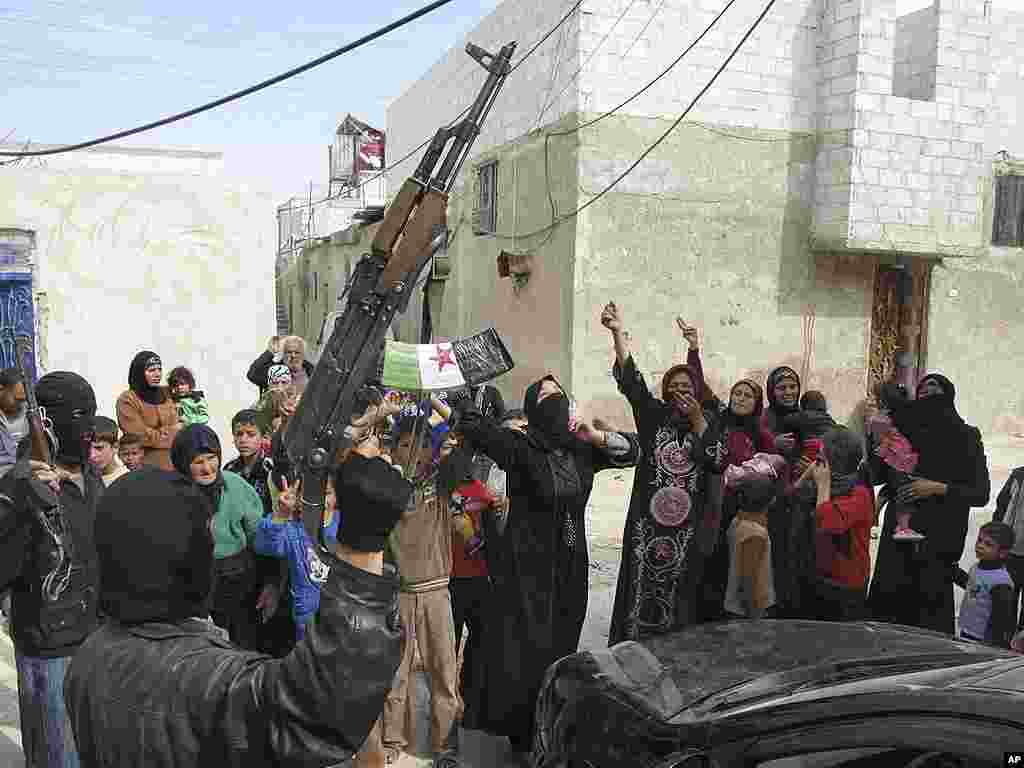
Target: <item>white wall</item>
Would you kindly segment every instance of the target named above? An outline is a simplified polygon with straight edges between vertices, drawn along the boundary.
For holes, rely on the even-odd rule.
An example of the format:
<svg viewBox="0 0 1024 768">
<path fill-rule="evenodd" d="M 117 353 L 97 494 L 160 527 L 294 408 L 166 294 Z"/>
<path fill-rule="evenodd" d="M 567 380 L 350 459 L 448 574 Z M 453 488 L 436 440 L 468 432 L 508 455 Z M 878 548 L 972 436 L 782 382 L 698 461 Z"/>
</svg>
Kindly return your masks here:
<svg viewBox="0 0 1024 768">
<path fill-rule="evenodd" d="M 256 399 L 257 390 L 244 378 L 249 364 L 263 349 L 274 330 L 273 263 L 276 240 L 273 197 L 235 184 L 219 174 L 219 154 L 108 149 L 54 156 L 43 166 L 34 162 L 0 169 L 0 225 L 36 231 L 35 288 L 40 319 L 40 371 L 73 370 L 85 376 L 96 390 L 100 414 L 113 415 L 115 398 L 126 388 L 130 360 L 141 349 L 153 349 L 162 356 L 166 372 L 179 363 L 194 369 L 199 387 L 209 394 L 212 425 L 221 436 L 227 456 L 234 455 L 229 432 L 230 416 Z"/>
<path fill-rule="evenodd" d="M 993 95 L 989 109 L 989 118 L 985 136 L 985 156 L 990 157 L 1004 148 L 1019 159 L 1024 157 L 1024 12 L 1006 12 L 997 7 L 992 9 L 992 18 L 990 43 L 992 64 L 988 86 Z"/>
<path fill-rule="evenodd" d="M 933 5 L 896 19 L 893 82 L 892 95 L 916 99 L 934 100 L 936 81 L 935 76 L 938 63 L 938 8 Z"/>
<path fill-rule="evenodd" d="M 724 72 L 688 115 L 687 121 L 701 121 L 749 127 L 805 131 L 815 129 L 816 97 L 813 73 L 818 32 L 818 3 L 814 0 L 779 0 Z M 621 0 L 588 0 L 584 6 L 579 52 L 583 62 L 590 60 L 581 79 L 581 102 L 586 111 L 608 111 L 648 84 L 691 44 L 725 5 L 722 0 L 668 0 L 664 3 Z M 681 114 L 741 39 L 765 6 L 763 0 L 739 0 L 692 51 L 661 80 L 622 110 L 625 114 L 669 117 Z"/>
</svg>

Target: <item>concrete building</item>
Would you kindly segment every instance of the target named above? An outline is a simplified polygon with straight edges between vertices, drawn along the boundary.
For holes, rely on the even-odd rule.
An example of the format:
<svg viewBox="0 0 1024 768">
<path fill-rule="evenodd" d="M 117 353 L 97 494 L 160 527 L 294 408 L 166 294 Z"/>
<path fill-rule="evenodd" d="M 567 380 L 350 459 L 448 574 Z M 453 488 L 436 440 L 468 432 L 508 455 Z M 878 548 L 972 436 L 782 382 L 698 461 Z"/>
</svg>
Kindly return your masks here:
<svg viewBox="0 0 1024 768">
<path fill-rule="evenodd" d="M 680 64 L 613 115 L 589 125 L 656 79 L 722 8 L 720 0 L 586 0 L 576 14 L 508 78 L 450 200 L 448 278 L 435 284 L 432 305 L 437 333 L 454 337 L 496 325 L 519 365 L 500 383 L 507 397 L 517 399 L 528 382 L 549 370 L 574 391 L 585 413 L 630 423 L 628 410 L 610 378 L 611 341 L 597 319 L 604 303 L 613 298 L 623 307 L 639 365 L 653 383 L 686 349 L 672 322 L 678 314 L 702 328 L 705 366 L 714 389 L 724 397 L 732 381 L 788 363 L 804 374 L 805 387 L 824 390 L 838 419 L 854 417 L 872 381 L 890 372 L 898 352 L 911 371 L 942 370 L 957 384 L 960 413 L 985 431 L 1022 429 L 1024 400 L 1018 382 L 1024 359 L 1018 341 L 1024 331 L 1024 187 L 1018 187 L 1024 142 L 1024 17 L 980 0 L 944 0 L 906 15 L 884 0 L 781 0 L 681 126 L 672 123 L 715 72 L 764 6 L 753 0 L 738 2 Z M 389 154 L 400 157 L 467 106 L 484 74 L 459 46 L 450 51 L 388 109 Z M 490 50 L 517 39 L 520 55 L 552 27 L 571 3 L 506 0 L 467 37 Z M 664 134 L 661 145 L 607 193 L 595 198 Z M 391 189 L 410 173 L 417 156 L 390 175 Z M 400 335 L 414 337 L 418 309 L 410 309 Z M 511 266 L 511 278 L 499 278 L 499 258 Z"/>
<path fill-rule="evenodd" d="M 249 364 L 265 348 L 274 320 L 273 265 L 268 256 L 275 248 L 272 196 L 236 184 L 221 174 L 221 153 L 102 146 L 0 168 L 0 337 L 8 326 L 35 337 L 38 372 L 73 369 L 94 385 L 101 415 L 113 415 L 116 397 L 126 388 L 130 360 L 143 348 L 159 352 L 167 372 L 175 365 L 189 365 L 208 397 L 212 421 L 230 455 L 229 423 L 235 411 L 253 402 L 258 392 L 245 378 Z M 0 343 L 0 365 L 9 366 L 14 361 L 8 345 Z"/>
<path fill-rule="evenodd" d="M 370 208 L 383 208 L 386 202 L 387 179 L 384 171 L 384 134 L 349 115 L 339 123 L 332 144 L 327 146 L 328 185 L 311 185 L 306 195 L 293 197 L 277 206 L 278 241 L 275 271 L 277 282 L 276 295 L 278 332 L 304 334 L 312 308 L 301 307 L 297 314 L 288 307 L 294 304 L 295 293 L 291 285 L 301 271 L 304 277 L 297 281 L 310 288 L 303 300 L 320 305 L 318 282 L 315 278 L 311 284 L 300 266 L 302 252 L 308 248 L 317 248 L 333 234 L 349 227 L 360 212 Z"/>
</svg>

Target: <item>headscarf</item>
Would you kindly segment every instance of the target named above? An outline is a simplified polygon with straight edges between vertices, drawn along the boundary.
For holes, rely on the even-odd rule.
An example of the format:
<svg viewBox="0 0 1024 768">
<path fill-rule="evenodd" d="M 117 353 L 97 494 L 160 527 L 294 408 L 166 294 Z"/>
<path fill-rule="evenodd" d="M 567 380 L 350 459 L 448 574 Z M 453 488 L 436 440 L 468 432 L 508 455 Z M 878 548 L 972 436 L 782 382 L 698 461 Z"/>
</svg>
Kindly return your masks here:
<svg viewBox="0 0 1024 768">
<path fill-rule="evenodd" d="M 105 491 L 98 505 L 95 523 L 95 540 L 100 572 L 100 602 L 103 612 L 121 623 L 132 624 L 154 621 L 178 621 L 192 617 L 207 617 L 213 591 L 214 543 L 208 524 L 214 509 L 193 483 L 174 472 L 163 471 L 153 467 L 143 467 L 124 476 Z M 143 506 L 148 514 L 139 514 Z"/>
<path fill-rule="evenodd" d="M 155 352 L 144 350 L 136 355 L 131 364 L 129 374 L 129 387 L 141 399 L 145 402 L 152 405 L 159 405 L 167 400 L 167 390 L 161 386 L 150 386 L 146 381 L 145 372 L 148 367 L 155 365 L 163 366 L 161 359 Z"/>
<path fill-rule="evenodd" d="M 191 481 L 191 463 L 199 455 L 209 453 L 217 455 L 221 467 L 223 463 L 221 446 L 218 436 L 211 428 L 203 424 L 192 424 L 179 431 L 175 437 L 170 452 L 171 461 L 176 470 Z M 216 479 L 210 486 L 195 485 L 210 499 L 216 511 L 224 485 L 223 473 L 219 465 Z"/>
<path fill-rule="evenodd" d="M 941 374 L 933 373 L 921 378 L 917 388 L 919 394 L 923 384 L 929 380 L 935 381 L 942 388 L 942 393 L 922 398 L 918 395 L 916 399 L 895 410 L 892 415 L 893 422 L 899 430 L 910 442 L 920 456 L 915 473 L 934 479 L 951 479 L 961 477 L 966 468 L 963 464 L 964 452 L 970 428 L 957 411 L 954 403 L 956 391 L 951 381 Z"/>
<path fill-rule="evenodd" d="M 760 428 L 760 421 L 764 405 L 763 393 L 760 384 L 750 379 L 741 379 L 734 384 L 730 391 L 729 400 L 722 415 L 722 423 L 727 432 L 728 463 L 738 465 L 752 458 L 758 450 L 758 440 Z M 732 411 L 732 395 L 741 384 L 750 387 L 754 393 L 754 409 L 749 416 L 739 416 Z"/>
<path fill-rule="evenodd" d="M 88 448 L 83 442 L 89 432 L 93 431 L 93 421 L 97 408 L 94 390 L 84 378 L 73 372 L 57 371 L 46 374 L 37 382 L 35 392 L 41 415 L 45 415 L 44 427 L 51 429 L 56 442 L 53 452 L 57 461 L 72 466 L 85 465 L 88 457 Z"/>
<path fill-rule="evenodd" d="M 694 390 L 693 395 L 699 403 L 703 403 L 705 395 L 705 388 L 702 376 L 694 367 L 687 364 L 679 364 L 669 368 L 662 377 L 661 390 L 661 397 L 663 401 L 671 405 L 667 392 L 669 383 L 674 377 L 680 373 L 685 373 L 690 380 Z"/>
<path fill-rule="evenodd" d="M 524 409 L 529 423 L 527 433 L 546 450 L 552 450 L 571 447 L 575 442 L 575 435 L 569 430 L 570 403 L 565 391 L 553 376 L 548 375 L 528 386 L 524 398 Z M 540 389 L 545 381 L 553 381 L 559 388 L 560 392 L 549 396 L 539 401 Z"/>
<path fill-rule="evenodd" d="M 833 498 L 849 495 L 856 484 L 859 476 L 858 472 L 863 458 L 863 450 L 861 440 L 847 427 L 837 426 L 824 435 L 822 439 L 825 457 L 827 458 L 831 472 L 831 482 L 830 491 Z"/>
<path fill-rule="evenodd" d="M 729 400 L 726 406 L 724 421 L 725 426 L 747 432 L 752 438 L 756 439 L 761 417 L 764 407 L 764 396 L 761 386 L 755 381 L 751 379 L 741 379 L 734 384 L 730 391 Z M 751 388 L 754 393 L 754 407 L 752 413 L 748 416 L 739 416 L 732 411 L 732 396 L 740 385 L 745 385 Z"/>
<path fill-rule="evenodd" d="M 799 410 L 799 391 L 802 385 L 800 378 L 794 369 L 788 366 L 779 366 L 768 375 L 765 386 L 765 390 L 768 406 L 766 413 L 768 422 L 767 426 L 771 432 L 777 434 L 782 430 L 782 418 Z M 774 392 L 777 385 L 786 378 L 794 380 L 798 386 L 797 403 L 792 406 L 785 406 L 776 401 Z"/>
</svg>

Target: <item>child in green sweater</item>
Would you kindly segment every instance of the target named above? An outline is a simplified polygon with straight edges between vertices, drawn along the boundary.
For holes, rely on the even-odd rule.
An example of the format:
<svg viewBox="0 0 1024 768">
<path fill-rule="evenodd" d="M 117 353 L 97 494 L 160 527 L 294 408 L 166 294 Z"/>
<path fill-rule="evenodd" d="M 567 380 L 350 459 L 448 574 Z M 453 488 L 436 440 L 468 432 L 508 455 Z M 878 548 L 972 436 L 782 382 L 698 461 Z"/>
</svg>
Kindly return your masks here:
<svg viewBox="0 0 1024 768">
<path fill-rule="evenodd" d="M 168 374 L 168 387 L 178 409 L 179 419 L 184 427 L 194 424 L 207 424 L 209 420 L 208 408 L 204 393 L 196 389 L 195 377 L 189 368 L 179 365 Z"/>
</svg>

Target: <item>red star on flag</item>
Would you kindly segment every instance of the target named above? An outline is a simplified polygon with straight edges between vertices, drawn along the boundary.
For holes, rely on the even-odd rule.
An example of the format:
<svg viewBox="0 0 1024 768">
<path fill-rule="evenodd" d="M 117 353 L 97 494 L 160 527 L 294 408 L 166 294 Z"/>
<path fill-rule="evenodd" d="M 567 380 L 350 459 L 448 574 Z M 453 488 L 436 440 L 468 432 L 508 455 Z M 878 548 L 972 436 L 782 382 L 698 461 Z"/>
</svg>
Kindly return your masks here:
<svg viewBox="0 0 1024 768">
<path fill-rule="evenodd" d="M 441 345 L 436 345 L 436 356 L 429 358 L 433 361 L 437 362 L 439 372 L 443 370 L 445 365 L 451 365 L 454 367 L 458 367 L 452 356 L 453 353 L 451 349 L 443 349 Z"/>
</svg>

